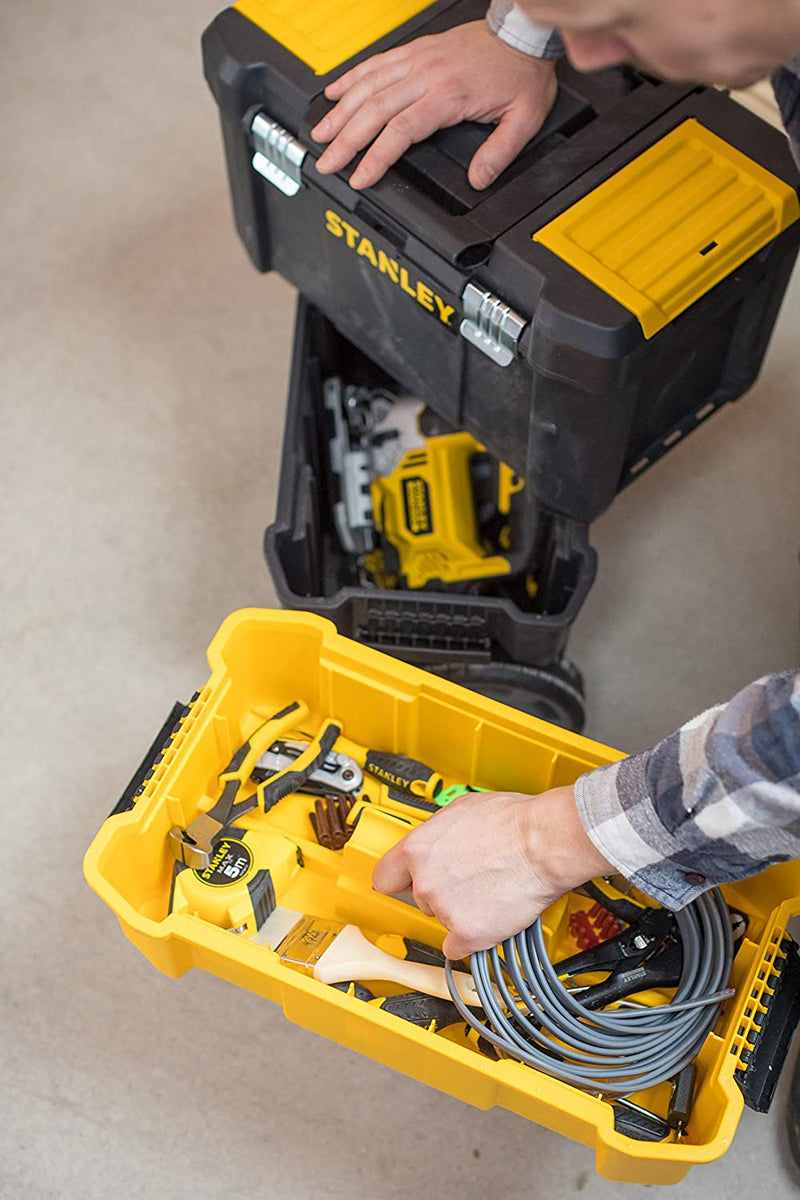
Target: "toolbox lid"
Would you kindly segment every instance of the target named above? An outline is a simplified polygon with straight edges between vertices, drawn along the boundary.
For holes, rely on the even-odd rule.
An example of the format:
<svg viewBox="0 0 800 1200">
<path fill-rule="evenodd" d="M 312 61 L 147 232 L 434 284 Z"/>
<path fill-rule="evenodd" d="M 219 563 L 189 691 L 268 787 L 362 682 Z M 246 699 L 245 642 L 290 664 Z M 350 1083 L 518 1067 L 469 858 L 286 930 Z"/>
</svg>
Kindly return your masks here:
<svg viewBox="0 0 800 1200">
<path fill-rule="evenodd" d="M 329 72 L 433 4 L 433 0 L 348 0 L 335 4 L 309 4 L 307 0 L 239 0 L 233 7 L 266 32 L 319 75 Z"/>
<path fill-rule="evenodd" d="M 651 337 L 800 217 L 797 194 L 792 187 L 693 119 L 688 119 L 533 235 L 534 241 L 541 243 L 637 316 L 646 339 Z"/>
</svg>

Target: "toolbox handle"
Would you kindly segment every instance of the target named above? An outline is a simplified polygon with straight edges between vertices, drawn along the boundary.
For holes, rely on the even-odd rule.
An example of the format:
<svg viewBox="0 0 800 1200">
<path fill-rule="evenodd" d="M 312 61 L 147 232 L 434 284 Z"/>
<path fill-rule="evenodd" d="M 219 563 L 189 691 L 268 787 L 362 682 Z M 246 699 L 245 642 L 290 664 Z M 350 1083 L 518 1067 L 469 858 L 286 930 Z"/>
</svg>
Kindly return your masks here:
<svg viewBox="0 0 800 1200">
<path fill-rule="evenodd" d="M 494 125 L 468 120 L 436 131 L 429 137 L 409 147 L 398 162 L 388 169 L 387 178 L 393 186 L 385 186 L 372 193 L 390 201 L 399 229 L 406 230 L 414 224 L 413 200 L 407 185 L 411 182 L 426 193 L 440 217 L 449 225 L 454 218 L 467 218 L 462 234 L 457 233 L 449 258 L 456 266 L 473 243 L 488 244 L 523 216 L 523 211 L 504 202 L 495 203 L 512 181 L 557 142 L 566 142 L 598 115 L 592 105 L 561 80 L 555 101 L 543 125 L 527 143 L 498 182 L 484 191 L 477 191 L 469 184 L 467 173 L 471 159 L 493 132 Z M 316 158 L 319 153 L 309 131 L 336 106 L 321 91 L 312 100 L 299 126 L 298 136 Z M 491 210 L 491 217 L 474 226 L 468 219 L 479 208 Z"/>
<path fill-rule="evenodd" d="M 392 220 L 363 196 L 359 196 L 354 209 L 354 215 L 368 225 L 376 233 L 392 244 L 399 252 L 404 249 L 408 236 L 407 232 L 403 227 Z"/>
<path fill-rule="evenodd" d="M 768 1113 L 794 1033 L 800 1021 L 800 956 L 796 942 L 788 935 L 781 943 L 782 958 L 776 957 L 771 964 L 773 972 L 767 980 L 772 993 L 765 992 L 761 1003 L 768 1009 L 755 1035 L 754 1048 L 743 1052 L 744 1067 L 736 1070 L 734 1076 L 748 1107 L 759 1113 Z"/>
<path fill-rule="evenodd" d="M 181 723 L 190 710 L 191 704 L 185 705 L 180 702 L 176 702 L 116 804 L 109 814 L 109 817 L 128 811 L 134 806 L 136 800 L 143 790 L 147 780 L 159 761 Z"/>
</svg>

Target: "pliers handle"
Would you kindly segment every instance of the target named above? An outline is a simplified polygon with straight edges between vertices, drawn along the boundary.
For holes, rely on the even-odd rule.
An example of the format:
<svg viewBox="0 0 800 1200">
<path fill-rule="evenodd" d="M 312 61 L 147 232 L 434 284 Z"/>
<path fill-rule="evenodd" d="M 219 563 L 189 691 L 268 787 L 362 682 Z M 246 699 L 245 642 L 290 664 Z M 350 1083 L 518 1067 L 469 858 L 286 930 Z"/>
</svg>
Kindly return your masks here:
<svg viewBox="0 0 800 1200">
<path fill-rule="evenodd" d="M 571 956 L 555 964 L 560 976 L 573 976 L 596 971 L 612 971 L 620 964 L 639 964 L 651 957 L 668 938 L 674 937 L 677 929 L 674 914 L 664 909 L 641 908 L 637 922 L 628 929 L 600 944 Z"/>
<path fill-rule="evenodd" d="M 583 885 L 583 890 L 588 896 L 602 905 L 617 919 L 629 925 L 636 924 L 647 910 L 646 906 L 622 896 L 609 886 L 609 892 L 604 889 L 595 881 L 590 881 Z"/>
<path fill-rule="evenodd" d="M 176 861 L 192 868 L 201 870 L 208 866 L 214 851 L 214 838 L 230 823 L 258 807 L 266 814 L 280 800 L 302 786 L 313 772 L 323 763 L 341 733 L 341 726 L 332 720 L 327 720 L 321 730 L 295 760 L 257 786 L 256 792 L 239 801 L 238 796 L 250 779 L 253 768 L 266 747 L 285 736 L 292 726 L 308 716 L 308 707 L 300 701 L 293 701 L 262 724 L 238 750 L 218 778 L 223 790 L 216 802 L 207 812 L 201 813 L 184 829 L 176 825 L 168 833 L 168 845 Z"/>
<path fill-rule="evenodd" d="M 599 1009 L 634 993 L 657 987 L 674 987 L 680 982 L 683 963 L 683 952 L 681 942 L 668 940 L 651 957 L 640 963 L 623 961 L 611 972 L 605 980 L 586 989 L 578 994 L 581 1004 L 591 1010 Z"/>
</svg>

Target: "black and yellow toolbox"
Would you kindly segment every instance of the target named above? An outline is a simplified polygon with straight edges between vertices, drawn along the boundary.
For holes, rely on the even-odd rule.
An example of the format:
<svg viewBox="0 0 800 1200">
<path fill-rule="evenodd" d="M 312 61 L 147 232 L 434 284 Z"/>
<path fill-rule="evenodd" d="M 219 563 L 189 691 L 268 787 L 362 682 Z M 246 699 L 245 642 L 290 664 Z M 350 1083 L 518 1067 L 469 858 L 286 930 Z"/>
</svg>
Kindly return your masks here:
<svg viewBox="0 0 800 1200">
<path fill-rule="evenodd" d="M 578 729 L 584 719 L 580 675 L 563 657 L 567 635 L 593 580 L 596 565 L 586 529 L 618 493 L 721 406 L 745 393 L 759 370 L 797 252 L 800 229 L 795 170 L 784 136 L 714 88 L 668 84 L 630 67 L 581 76 L 561 62 L 557 102 L 543 128 L 491 189 L 477 193 L 467 183 L 466 166 L 489 129 L 471 122 L 441 132 L 409 150 L 378 184 L 361 193 L 349 187 L 350 166 L 334 176 L 319 175 L 310 131 L 330 106 L 322 91 L 335 76 L 372 54 L 483 15 L 479 0 L 346 0 L 243 0 L 214 19 L 203 38 L 205 75 L 218 104 L 237 228 L 257 269 L 278 271 L 300 291 L 277 515 L 266 534 L 266 555 L 282 604 L 330 616 L 342 632 Z M 428 490 L 434 456 L 388 488 L 359 487 L 357 463 L 348 479 L 332 477 L 329 447 L 333 431 L 325 391 L 336 380 L 342 389 L 372 387 L 421 401 L 454 439 L 467 434 L 480 452 L 524 484 L 505 544 L 491 548 L 470 529 L 434 526 Z M 379 544 L 343 544 L 342 497 L 367 514 Z M 453 490 L 450 512 L 466 511 Z"/>
<path fill-rule="evenodd" d="M 408 902 L 372 890 L 373 866 L 390 847 L 465 787 L 536 793 L 571 782 L 588 769 L 619 759 L 619 753 L 344 638 L 330 622 L 315 615 L 251 609 L 230 615 L 209 646 L 210 678 L 187 705 L 177 704 L 89 849 L 84 864 L 88 882 L 116 913 L 127 936 L 158 969 L 175 978 L 197 966 L 280 1004 L 289 1020 L 481 1109 L 502 1107 L 594 1148 L 599 1172 L 617 1180 L 670 1184 L 729 1149 L 744 1105 L 767 1111 L 800 1011 L 800 959 L 786 924 L 800 909 L 800 863 L 786 863 L 723 890 L 718 909 L 730 923 L 727 957 L 708 1023 L 679 1076 L 641 1087 L 625 1078 L 608 1088 L 578 1087 L 559 1077 L 561 1054 L 550 1055 L 539 1069 L 495 1049 L 474 1021 L 478 976 L 453 963 L 452 989 L 443 985 L 442 925 Z M 560 976 L 583 975 L 589 989 L 602 985 L 612 947 L 646 944 L 645 922 L 670 925 L 674 918 L 639 895 L 600 881 L 553 904 L 541 917 L 542 956 L 557 962 Z M 605 1020 L 658 1019 L 675 995 L 676 974 L 653 982 L 650 956 L 620 991 L 631 1007 L 621 1019 L 619 998 L 599 1015 Z M 705 958 L 695 956 L 693 971 L 705 970 Z M 618 933 L 617 914 L 630 930 Z"/>
<path fill-rule="evenodd" d="M 620 489 L 722 404 L 742 395 L 759 369 L 797 251 L 800 230 L 795 170 L 785 136 L 714 88 L 666 84 L 630 68 L 581 75 L 559 64 L 560 93 L 544 128 L 489 190 L 476 192 L 467 183 L 465 167 L 489 128 L 469 123 L 441 132 L 407 152 L 378 184 L 361 193 L 348 187 L 349 167 L 332 177 L 319 175 L 314 166 L 322 150 L 308 132 L 330 107 L 322 91 L 338 74 L 376 52 L 484 15 L 483 0 L 400 0 L 386 5 L 373 0 L 244 0 L 215 19 L 203 37 L 205 74 L 219 107 L 237 228 L 257 269 L 281 273 L 355 345 L 410 394 L 422 398 L 451 426 L 466 430 L 524 478 L 538 504 L 583 522 L 595 520 Z"/>
</svg>

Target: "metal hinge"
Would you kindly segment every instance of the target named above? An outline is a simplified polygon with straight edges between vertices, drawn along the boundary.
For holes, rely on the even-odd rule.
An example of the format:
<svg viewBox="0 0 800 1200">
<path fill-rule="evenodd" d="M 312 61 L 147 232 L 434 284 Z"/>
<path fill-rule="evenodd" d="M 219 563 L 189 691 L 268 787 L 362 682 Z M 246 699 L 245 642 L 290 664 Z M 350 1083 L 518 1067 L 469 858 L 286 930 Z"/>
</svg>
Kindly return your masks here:
<svg viewBox="0 0 800 1200">
<path fill-rule="evenodd" d="M 287 196 L 295 196 L 302 185 L 301 167 L 307 152 L 301 143 L 276 122 L 260 112 L 253 119 L 250 130 L 255 151 L 252 161 L 252 167 L 269 182 Z"/>
<path fill-rule="evenodd" d="M 468 283 L 462 293 L 463 317 L 459 329 L 461 335 L 499 365 L 505 367 L 511 363 L 518 352 L 519 341 L 527 323 L 525 319 L 492 293 Z"/>
</svg>

